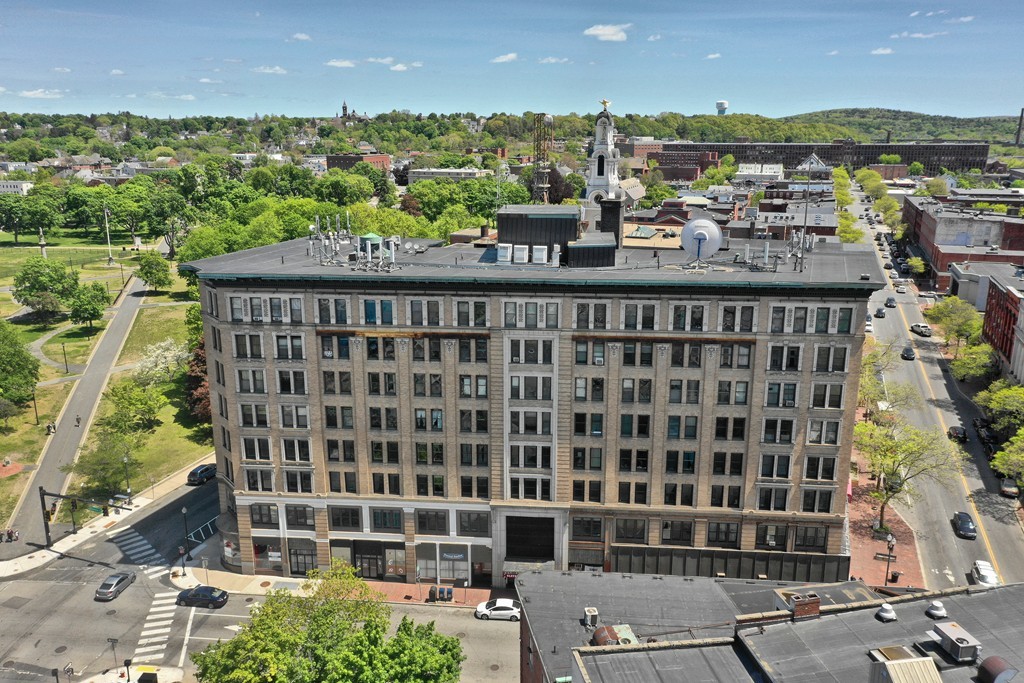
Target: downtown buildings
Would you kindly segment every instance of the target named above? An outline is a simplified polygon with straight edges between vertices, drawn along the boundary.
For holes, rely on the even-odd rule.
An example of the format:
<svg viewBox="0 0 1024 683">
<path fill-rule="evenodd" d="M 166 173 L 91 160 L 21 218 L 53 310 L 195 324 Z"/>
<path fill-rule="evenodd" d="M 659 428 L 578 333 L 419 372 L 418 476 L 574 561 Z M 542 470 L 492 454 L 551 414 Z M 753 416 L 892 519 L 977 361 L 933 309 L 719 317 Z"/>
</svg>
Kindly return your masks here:
<svg viewBox="0 0 1024 683">
<path fill-rule="evenodd" d="M 200 281 L 219 476 L 224 562 L 245 573 L 300 575 L 337 557 L 353 564 L 365 578 L 500 585 L 531 568 L 599 568 L 613 571 L 825 581 L 848 577 L 844 522 L 863 329 L 869 296 L 884 283 L 870 245 L 842 245 L 830 237 L 726 243 L 697 260 L 684 250 L 622 249 L 621 209 L 602 212 L 602 225 L 583 229 L 576 207 L 506 207 L 499 216 L 499 244 L 489 248 L 325 234 L 186 264 Z"/>
</svg>

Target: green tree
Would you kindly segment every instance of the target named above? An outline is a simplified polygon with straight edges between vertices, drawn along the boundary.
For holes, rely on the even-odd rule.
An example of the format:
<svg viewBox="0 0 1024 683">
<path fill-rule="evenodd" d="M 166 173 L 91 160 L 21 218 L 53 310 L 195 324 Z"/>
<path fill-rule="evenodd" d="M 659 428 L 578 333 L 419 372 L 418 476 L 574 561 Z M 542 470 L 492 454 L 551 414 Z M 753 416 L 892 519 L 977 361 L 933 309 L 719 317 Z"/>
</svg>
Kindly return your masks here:
<svg viewBox="0 0 1024 683">
<path fill-rule="evenodd" d="M 949 194 L 948 186 L 945 180 L 941 178 L 932 178 L 925 182 L 925 192 L 931 196 L 945 196 Z"/>
<path fill-rule="evenodd" d="M 75 324 L 88 323 L 89 328 L 93 329 L 93 321 L 101 319 L 105 309 L 110 303 L 110 297 L 104 285 L 98 282 L 93 282 L 79 287 L 76 293 L 69 303 L 69 317 Z"/>
<path fill-rule="evenodd" d="M 925 261 L 920 257 L 913 256 L 907 259 L 907 265 L 913 275 L 920 275 L 924 273 L 926 269 Z"/>
<path fill-rule="evenodd" d="M 900 155 L 894 154 L 881 154 L 878 159 L 881 164 L 890 165 L 899 164 L 901 163 L 901 159 Z"/>
<path fill-rule="evenodd" d="M 170 288 L 173 282 L 168 261 L 158 251 L 146 251 L 141 254 L 137 275 L 149 288 L 158 291 Z"/>
<path fill-rule="evenodd" d="M 69 269 L 60 262 L 45 259 L 41 256 L 36 255 L 29 258 L 15 276 L 14 280 L 13 295 L 16 301 L 31 308 L 36 312 L 44 316 L 51 316 L 60 312 L 62 308 L 68 305 L 78 288 L 78 273 Z"/>
<path fill-rule="evenodd" d="M 982 315 L 968 302 L 955 296 L 946 297 L 924 311 L 924 317 L 942 330 L 947 344 L 953 339 L 957 340 L 954 354 L 956 358 L 962 344 L 970 339 L 980 337 L 983 319 Z"/>
<path fill-rule="evenodd" d="M 909 164 L 908 169 L 908 175 L 913 176 L 920 176 L 924 175 L 925 169 L 921 162 L 916 161 Z"/>
<path fill-rule="evenodd" d="M 142 436 L 137 433 L 115 431 L 101 428 L 98 432 L 95 444 L 80 455 L 74 462 L 62 467 L 62 471 L 75 474 L 81 481 L 81 494 L 89 498 L 110 499 L 126 490 L 125 467 L 124 458 L 128 457 L 128 470 L 136 469 L 142 464 L 134 457 L 142 443 Z"/>
<path fill-rule="evenodd" d="M 149 431 L 157 424 L 159 411 L 169 402 L 156 384 L 143 385 L 131 378 L 114 383 L 103 395 L 109 401 L 113 409 L 111 413 L 104 421 L 105 427 L 123 434 Z"/>
<path fill-rule="evenodd" d="M 47 235 L 55 234 L 63 224 L 64 220 L 55 196 L 39 192 L 35 187 L 30 194 L 23 198 L 20 219 L 21 227 L 28 233 Z"/>
<path fill-rule="evenodd" d="M 991 464 L 992 468 L 1018 481 L 1024 479 L 1024 430 L 1018 432 L 996 452 Z"/>
<path fill-rule="evenodd" d="M 12 233 L 16 245 L 23 228 L 23 218 L 24 198 L 15 194 L 0 194 L 0 229 Z"/>
<path fill-rule="evenodd" d="M 586 178 L 582 175 L 578 173 L 568 173 L 564 179 L 566 183 L 572 186 L 573 190 L 572 197 L 580 198 L 586 187 Z"/>
<path fill-rule="evenodd" d="M 995 371 L 996 365 L 996 360 L 993 348 L 987 344 L 968 345 L 959 356 L 950 363 L 951 372 L 954 378 L 961 381 L 986 377 Z"/>
<path fill-rule="evenodd" d="M 39 360 L 32 355 L 26 343 L 22 342 L 15 327 L 5 320 L 0 320 L 0 397 L 16 405 L 23 405 L 33 398 L 36 384 L 39 377 Z"/>
<path fill-rule="evenodd" d="M 1024 386 L 1010 384 L 1006 379 L 995 380 L 988 388 L 976 394 L 975 400 L 985 411 L 990 417 L 996 430 L 1006 435 L 1018 433 L 1024 425 Z"/>
<path fill-rule="evenodd" d="M 351 173 L 346 173 L 337 169 L 332 169 L 315 182 L 313 189 L 315 197 L 322 201 L 334 203 L 339 206 L 345 206 L 364 202 L 370 199 L 374 191 L 373 185 L 366 177 Z"/>
<path fill-rule="evenodd" d="M 9 429 L 9 419 L 17 415 L 21 410 L 12 402 L 4 398 L 0 398 L 0 418 L 3 422 L 3 428 L 5 431 Z"/>
<path fill-rule="evenodd" d="M 383 600 L 383 596 L 357 577 L 353 568 L 336 560 L 328 571 L 312 570 L 300 593 L 286 590 L 271 590 L 260 607 L 251 611 L 251 618 L 232 639 L 212 644 L 202 651 L 189 655 L 197 669 L 196 678 L 202 683 L 372 683 L 378 681 L 401 683 L 437 682 L 444 683 L 458 681 L 463 655 L 459 639 L 437 633 L 431 624 L 416 627 L 410 620 L 403 620 L 394 636 L 387 637 L 391 609 Z"/>
</svg>

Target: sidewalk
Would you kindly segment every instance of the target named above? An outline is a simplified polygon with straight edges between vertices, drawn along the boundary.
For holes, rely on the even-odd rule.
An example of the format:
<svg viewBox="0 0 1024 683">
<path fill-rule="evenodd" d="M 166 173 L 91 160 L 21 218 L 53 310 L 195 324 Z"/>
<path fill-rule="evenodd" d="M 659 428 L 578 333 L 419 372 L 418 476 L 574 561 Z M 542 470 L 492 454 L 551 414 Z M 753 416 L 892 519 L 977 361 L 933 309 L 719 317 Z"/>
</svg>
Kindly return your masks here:
<svg viewBox="0 0 1024 683">
<path fill-rule="evenodd" d="M 851 575 L 863 580 L 869 586 L 885 586 L 887 565 L 885 557 L 888 553 L 886 539 L 876 539 L 871 528 L 878 515 L 878 502 L 869 495 L 874 487 L 874 482 L 864 481 L 859 483 L 855 482 L 853 488 L 853 499 L 848 508 L 851 545 Z M 918 552 L 916 535 L 890 503 L 886 511 L 886 522 L 897 542 L 893 552 L 894 558 L 889 561 L 889 571 L 900 571 L 901 575 L 896 582 L 890 582 L 892 586 L 922 588 L 927 588 L 922 570 Z"/>
</svg>

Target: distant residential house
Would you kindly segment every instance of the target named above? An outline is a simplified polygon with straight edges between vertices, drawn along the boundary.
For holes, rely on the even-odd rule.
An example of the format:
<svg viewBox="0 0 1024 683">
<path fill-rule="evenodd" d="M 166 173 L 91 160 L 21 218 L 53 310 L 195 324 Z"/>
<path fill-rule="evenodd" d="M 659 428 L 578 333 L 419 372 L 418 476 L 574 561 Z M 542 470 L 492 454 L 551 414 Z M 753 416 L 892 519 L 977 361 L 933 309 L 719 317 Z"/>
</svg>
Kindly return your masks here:
<svg viewBox="0 0 1024 683">
<path fill-rule="evenodd" d="M 0 179 L 0 194 L 15 194 L 23 196 L 27 195 L 29 191 L 34 185 L 34 183 L 30 181 L 16 180 L 6 180 Z"/>
<path fill-rule="evenodd" d="M 446 179 L 458 181 L 493 175 L 493 171 L 488 169 L 466 168 L 421 168 L 421 169 L 409 169 L 409 183 L 410 185 L 423 180 Z"/>
</svg>

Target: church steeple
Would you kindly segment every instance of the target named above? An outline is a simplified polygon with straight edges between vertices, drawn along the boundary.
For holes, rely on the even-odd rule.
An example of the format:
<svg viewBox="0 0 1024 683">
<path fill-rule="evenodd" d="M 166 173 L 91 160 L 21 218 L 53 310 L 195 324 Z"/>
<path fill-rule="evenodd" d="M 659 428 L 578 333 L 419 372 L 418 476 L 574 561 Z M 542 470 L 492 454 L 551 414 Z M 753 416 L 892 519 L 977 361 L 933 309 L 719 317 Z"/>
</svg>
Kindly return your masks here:
<svg viewBox="0 0 1024 683">
<path fill-rule="evenodd" d="M 614 196 L 619 187 L 618 168 L 621 153 L 614 146 L 615 131 L 613 117 L 607 109 L 610 102 L 602 99 L 603 110 L 596 116 L 593 148 L 587 163 L 587 176 L 586 199 L 595 204 L 601 199 L 606 199 Z"/>
<path fill-rule="evenodd" d="M 348 109 L 347 104 L 348 103 L 343 100 L 342 113 L 342 117 L 344 118 L 348 118 Z"/>
</svg>

